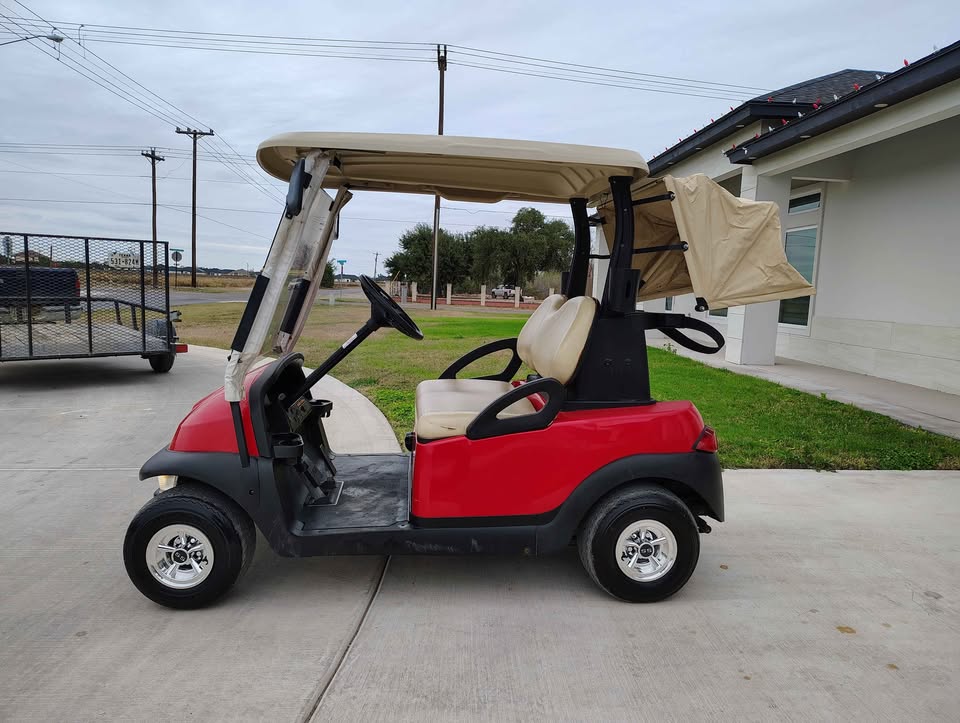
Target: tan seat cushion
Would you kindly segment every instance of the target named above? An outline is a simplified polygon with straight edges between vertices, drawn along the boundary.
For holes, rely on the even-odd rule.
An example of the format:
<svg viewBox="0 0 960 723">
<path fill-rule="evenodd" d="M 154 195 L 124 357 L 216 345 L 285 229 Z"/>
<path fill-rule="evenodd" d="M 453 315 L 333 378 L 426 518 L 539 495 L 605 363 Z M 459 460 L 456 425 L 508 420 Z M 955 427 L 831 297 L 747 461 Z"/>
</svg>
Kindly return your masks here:
<svg viewBox="0 0 960 723">
<path fill-rule="evenodd" d="M 468 426 L 483 409 L 513 387 L 509 382 L 475 379 L 441 379 L 423 381 L 416 387 L 416 415 L 415 432 L 418 439 L 429 440 L 464 435 Z M 537 410 L 527 398 L 516 402 L 500 413 L 499 418 L 533 413 Z"/>
<path fill-rule="evenodd" d="M 555 294 L 545 299 L 524 325 L 517 340 L 518 356 L 542 377 L 553 377 L 564 385 L 568 384 L 575 372 L 589 335 L 597 311 L 597 302 L 591 297 L 581 296 L 568 300 L 563 295 Z"/>
<path fill-rule="evenodd" d="M 589 297 L 577 297 L 568 301 L 563 295 L 555 294 L 545 299 L 524 325 L 517 340 L 518 356 L 543 377 L 553 377 L 566 386 L 576 370 L 596 314 L 597 302 Z M 429 440 L 464 435 L 468 426 L 483 409 L 512 388 L 509 382 L 475 379 L 443 379 L 422 381 L 416 388 L 416 415 L 415 432 L 418 439 Z M 534 413 L 536 409 L 528 398 L 514 403 L 499 414 L 500 418 Z"/>
</svg>

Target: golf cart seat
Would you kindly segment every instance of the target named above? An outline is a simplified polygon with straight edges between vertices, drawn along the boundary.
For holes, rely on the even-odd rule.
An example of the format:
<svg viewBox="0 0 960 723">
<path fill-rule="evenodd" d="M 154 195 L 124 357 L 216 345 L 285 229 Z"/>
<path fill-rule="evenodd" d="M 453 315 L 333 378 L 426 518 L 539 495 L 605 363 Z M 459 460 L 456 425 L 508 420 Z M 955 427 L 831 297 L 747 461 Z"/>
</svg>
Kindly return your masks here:
<svg viewBox="0 0 960 723">
<path fill-rule="evenodd" d="M 569 300 L 563 295 L 555 294 L 545 299 L 524 325 L 516 341 L 517 354 L 524 363 L 542 377 L 554 378 L 564 386 L 573 378 L 597 312 L 597 302 L 591 297 L 580 296 Z M 416 416 L 415 431 L 418 441 L 424 441 L 465 435 L 470 424 L 484 409 L 514 388 L 510 381 L 497 379 L 468 379 L 442 378 L 420 382 L 416 390 Z M 536 413 L 538 407 L 528 397 L 517 400 L 496 415 L 500 419 Z"/>
</svg>

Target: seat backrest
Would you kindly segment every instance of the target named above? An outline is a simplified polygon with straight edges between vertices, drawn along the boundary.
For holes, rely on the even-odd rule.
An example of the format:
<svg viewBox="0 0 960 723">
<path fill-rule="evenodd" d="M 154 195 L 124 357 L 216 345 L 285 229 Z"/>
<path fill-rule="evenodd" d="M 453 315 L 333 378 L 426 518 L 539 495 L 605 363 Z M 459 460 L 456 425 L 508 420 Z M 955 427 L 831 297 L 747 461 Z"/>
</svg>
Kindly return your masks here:
<svg viewBox="0 0 960 723">
<path fill-rule="evenodd" d="M 543 377 L 553 377 L 566 386 L 576 370 L 596 314 L 597 304 L 592 297 L 581 296 L 568 300 L 563 295 L 555 294 L 546 298 L 526 322 L 519 335 L 517 343 L 518 354 L 525 363 Z"/>
</svg>

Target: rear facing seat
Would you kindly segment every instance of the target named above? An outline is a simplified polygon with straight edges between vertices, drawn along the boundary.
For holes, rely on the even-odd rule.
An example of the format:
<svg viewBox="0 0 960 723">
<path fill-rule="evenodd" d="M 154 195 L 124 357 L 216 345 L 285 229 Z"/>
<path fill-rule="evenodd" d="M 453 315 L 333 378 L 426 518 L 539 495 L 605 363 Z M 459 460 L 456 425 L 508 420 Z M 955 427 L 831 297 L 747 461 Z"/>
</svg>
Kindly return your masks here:
<svg viewBox="0 0 960 723">
<path fill-rule="evenodd" d="M 592 297 L 578 297 L 568 300 L 559 293 L 546 298 L 524 325 L 517 339 L 517 351 L 523 362 L 541 376 L 554 378 L 564 385 L 568 384 L 575 372 L 587 340 L 597 309 L 597 302 Z M 418 440 L 430 440 L 463 435 L 474 418 L 487 406 L 512 388 L 511 382 L 479 379 L 439 379 L 422 381 L 416 388 L 416 415 L 415 432 Z M 521 399 L 499 414 L 500 418 L 533 413 L 536 409 L 529 399 Z"/>
</svg>

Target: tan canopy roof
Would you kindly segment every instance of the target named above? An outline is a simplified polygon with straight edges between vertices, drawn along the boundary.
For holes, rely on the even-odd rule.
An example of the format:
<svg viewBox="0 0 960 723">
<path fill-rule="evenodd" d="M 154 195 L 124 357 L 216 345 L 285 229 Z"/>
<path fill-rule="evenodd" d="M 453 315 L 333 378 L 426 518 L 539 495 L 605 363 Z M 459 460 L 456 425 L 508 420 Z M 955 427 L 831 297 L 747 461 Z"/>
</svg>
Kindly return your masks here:
<svg viewBox="0 0 960 723">
<path fill-rule="evenodd" d="M 778 206 L 774 203 L 752 201 L 734 196 L 703 174 L 680 178 L 668 176 L 641 182 L 634 187 L 633 198 L 639 199 L 673 192 L 674 200 L 634 206 L 635 249 L 688 243 L 687 251 L 662 251 L 634 254 L 632 267 L 641 270 L 644 283 L 639 292 L 638 300 L 649 300 L 689 293 L 705 299 L 711 309 L 811 295 L 816 291 L 787 260 L 784 251 Z M 613 203 L 603 203 L 600 208 L 605 230 L 614 228 Z"/>
<path fill-rule="evenodd" d="M 629 176 L 637 180 L 647 177 L 647 163 L 638 153 L 621 149 L 542 142 L 468 137 L 397 134 L 298 132 L 279 135 L 264 141 L 259 147 L 256 158 L 263 169 L 280 180 L 288 180 L 293 166 L 301 155 L 312 150 L 329 151 L 335 159 L 322 183 L 323 187 L 334 188 L 345 184 L 351 188 L 432 195 L 436 193 L 449 200 L 484 202 L 514 200 L 564 203 L 574 197 L 591 198 L 607 191 L 610 176 Z"/>
</svg>

